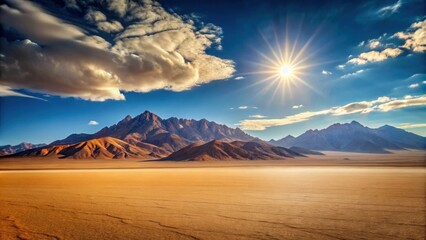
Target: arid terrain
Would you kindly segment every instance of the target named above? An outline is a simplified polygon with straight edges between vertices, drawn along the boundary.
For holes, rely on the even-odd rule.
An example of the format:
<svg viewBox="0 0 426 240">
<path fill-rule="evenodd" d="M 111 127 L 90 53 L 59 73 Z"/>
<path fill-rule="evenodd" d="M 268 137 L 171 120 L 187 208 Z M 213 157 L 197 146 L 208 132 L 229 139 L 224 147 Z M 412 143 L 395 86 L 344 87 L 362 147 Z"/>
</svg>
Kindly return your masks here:
<svg viewBox="0 0 426 240">
<path fill-rule="evenodd" d="M 0 239 L 424 239 L 426 224 L 426 173 L 424 151 L 405 151 L 392 154 L 363 154 L 326 152 L 326 156 L 314 156 L 287 160 L 265 161 L 162 162 L 131 160 L 73 160 L 40 158 L 0 159 Z"/>
</svg>

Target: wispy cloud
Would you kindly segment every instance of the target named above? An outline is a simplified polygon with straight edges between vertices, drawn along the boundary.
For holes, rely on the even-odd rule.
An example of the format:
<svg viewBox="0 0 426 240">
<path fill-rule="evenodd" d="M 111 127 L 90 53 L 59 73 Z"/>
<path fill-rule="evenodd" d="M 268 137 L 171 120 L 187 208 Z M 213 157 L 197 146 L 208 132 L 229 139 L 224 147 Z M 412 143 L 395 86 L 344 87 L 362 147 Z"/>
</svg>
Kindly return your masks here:
<svg viewBox="0 0 426 240">
<path fill-rule="evenodd" d="M 0 85 L 0 98 L 1 96 L 5 97 L 7 96 L 24 97 L 29 98 L 36 99 L 44 101 L 48 101 L 47 100 L 40 98 L 24 94 L 15 91 L 11 88 L 6 86 Z"/>
<path fill-rule="evenodd" d="M 385 6 L 381 8 L 377 11 L 378 16 L 384 18 L 384 17 L 388 17 L 392 15 L 398 11 L 402 5 L 402 1 L 400 0 L 399 0 L 393 4 L 386 6 Z"/>
<path fill-rule="evenodd" d="M 246 77 L 240 76 L 238 76 L 233 79 L 237 80 L 241 80 L 245 78 Z"/>
<path fill-rule="evenodd" d="M 100 124 L 96 121 L 92 120 L 88 122 L 88 126 L 89 125 L 93 126 L 96 125 Z"/>
<path fill-rule="evenodd" d="M 361 70 L 358 70 L 354 72 L 343 75 L 340 77 L 344 79 L 353 77 L 358 75 L 364 72 L 365 70 L 363 69 L 359 69 Z"/>
<path fill-rule="evenodd" d="M 323 69 L 321 73 L 324 75 L 331 75 L 332 73 L 332 72 L 324 70 Z"/>
<path fill-rule="evenodd" d="M 235 107 L 228 108 L 231 110 L 236 109 L 243 110 L 254 109 L 258 109 L 258 107 L 254 106 L 241 105 L 241 106 L 234 108 Z"/>
<path fill-rule="evenodd" d="M 417 83 L 413 83 L 415 84 L 411 84 L 407 87 L 410 88 L 411 88 L 411 89 L 419 87 L 419 84 Z"/>
<path fill-rule="evenodd" d="M 407 99 L 401 99 L 391 98 L 384 96 L 371 101 L 367 101 L 355 102 L 344 105 L 343 106 L 335 107 L 318 111 L 309 111 L 276 119 L 248 119 L 240 121 L 239 124 L 243 130 L 249 130 L 260 131 L 270 127 L 288 125 L 309 120 L 314 117 L 326 115 L 340 116 L 345 115 L 359 113 L 365 114 L 373 111 L 382 112 L 387 112 L 402 108 L 417 106 L 426 106 L 426 96 L 417 96 Z"/>
<path fill-rule="evenodd" d="M 258 115 L 249 115 L 249 118 L 256 118 L 261 119 L 262 118 L 266 118 L 267 116 L 256 114 Z"/>
<path fill-rule="evenodd" d="M 397 126 L 400 128 L 405 129 L 420 128 L 426 127 L 426 123 L 404 123 Z"/>
<path fill-rule="evenodd" d="M 303 105 L 295 105 L 291 107 L 294 109 L 298 109 L 303 107 Z"/>
</svg>

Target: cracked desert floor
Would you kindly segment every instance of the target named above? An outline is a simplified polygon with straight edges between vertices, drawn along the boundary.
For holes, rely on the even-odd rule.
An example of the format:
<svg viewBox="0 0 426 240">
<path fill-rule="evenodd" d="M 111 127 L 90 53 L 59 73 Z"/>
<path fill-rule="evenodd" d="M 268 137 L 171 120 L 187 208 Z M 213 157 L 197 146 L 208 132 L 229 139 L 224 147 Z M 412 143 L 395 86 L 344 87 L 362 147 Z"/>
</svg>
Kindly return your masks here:
<svg viewBox="0 0 426 240">
<path fill-rule="evenodd" d="M 133 169 L 9 170 L 0 172 L 0 239 L 289 239 L 425 239 L 426 216 L 425 191 L 426 168 L 422 166 L 368 166 L 355 164 L 346 166 L 307 166 L 276 163 L 265 167 L 257 162 L 253 164 L 168 163 L 179 167 L 166 167 L 167 163 L 147 163 L 148 168 Z M 130 166 L 139 164 L 131 161 Z"/>
</svg>

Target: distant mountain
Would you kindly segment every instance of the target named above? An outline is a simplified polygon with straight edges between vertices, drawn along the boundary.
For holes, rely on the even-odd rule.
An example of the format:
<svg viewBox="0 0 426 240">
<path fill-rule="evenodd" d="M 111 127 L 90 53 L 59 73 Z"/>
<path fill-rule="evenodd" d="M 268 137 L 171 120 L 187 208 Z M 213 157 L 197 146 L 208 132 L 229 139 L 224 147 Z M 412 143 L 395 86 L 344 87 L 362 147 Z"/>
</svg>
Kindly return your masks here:
<svg viewBox="0 0 426 240">
<path fill-rule="evenodd" d="M 46 146 L 46 144 L 35 144 L 24 142 L 21 143 L 13 146 L 11 145 L 0 146 L 0 156 L 8 155 L 24 151 L 26 150 L 44 146 Z"/>
<path fill-rule="evenodd" d="M 52 145 L 69 144 L 76 143 L 88 140 L 94 137 L 93 136 L 92 134 L 79 133 L 81 134 L 72 134 L 70 135 L 66 138 L 62 140 L 58 140 L 53 142 L 50 144 L 48 145 Z"/>
<path fill-rule="evenodd" d="M 207 121 L 206 119 L 196 120 L 181 119 L 175 118 L 162 119 L 158 116 L 146 110 L 145 112 L 135 117 L 127 116 L 119 122 L 109 127 L 105 127 L 95 134 L 74 134 L 62 140 L 56 141 L 51 144 L 52 145 L 76 143 L 82 141 L 103 137 L 114 137 L 129 142 L 143 142 L 152 144 L 163 148 L 169 151 L 176 151 L 192 143 L 199 142 L 206 142 L 214 140 L 229 141 L 233 141 L 237 140 L 244 141 L 249 141 L 255 139 L 238 128 L 236 129 L 230 128 L 225 125 L 218 124 L 214 122 Z"/>
<path fill-rule="evenodd" d="M 130 158 L 153 159 L 167 156 L 170 152 L 166 151 L 163 149 L 153 145 L 145 143 L 138 143 L 137 145 L 133 145 L 118 139 L 110 137 L 103 138 L 99 138 L 72 144 L 55 145 L 51 145 L 28 150 L 11 155 L 10 157 L 44 157 L 49 156 L 62 158 L 85 159 L 113 159 Z"/>
<path fill-rule="evenodd" d="M 270 143 L 274 145 L 285 147 L 300 147 L 312 150 L 335 151 L 361 152 L 368 153 L 388 153 L 388 150 L 417 149 L 426 149 L 426 138 L 397 128 L 386 125 L 377 129 L 373 129 L 366 127 L 355 121 L 350 122 L 352 123 L 338 124 L 340 123 L 334 124 L 325 129 L 319 130 L 309 130 L 297 137 L 289 136 L 276 141 L 271 140 Z"/>
<path fill-rule="evenodd" d="M 192 144 L 181 149 L 173 153 L 162 160 L 181 161 L 199 161 L 222 160 L 256 160 L 279 159 L 292 158 L 298 156 L 303 156 L 303 155 L 285 148 L 273 146 L 264 142 L 244 142 L 240 141 L 226 142 L 215 140 L 204 144 L 198 143 Z"/>
<path fill-rule="evenodd" d="M 272 139 L 268 142 L 271 144 L 277 146 L 283 146 L 290 142 L 292 142 L 295 138 L 294 136 L 290 135 L 287 136 L 281 139 L 277 140 Z"/>
</svg>

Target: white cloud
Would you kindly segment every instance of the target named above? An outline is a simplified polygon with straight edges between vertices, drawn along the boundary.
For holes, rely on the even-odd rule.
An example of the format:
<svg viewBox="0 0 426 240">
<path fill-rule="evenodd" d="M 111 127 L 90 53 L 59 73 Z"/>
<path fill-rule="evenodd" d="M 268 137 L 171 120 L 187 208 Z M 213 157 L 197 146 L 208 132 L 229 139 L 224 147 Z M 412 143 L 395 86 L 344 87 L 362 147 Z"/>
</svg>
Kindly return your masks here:
<svg viewBox="0 0 426 240">
<path fill-rule="evenodd" d="M 426 84 L 426 80 L 421 83 Z"/>
<path fill-rule="evenodd" d="M 238 109 L 244 110 L 250 108 L 247 106 L 239 106 Z"/>
<path fill-rule="evenodd" d="M 344 69 L 345 67 L 345 65 L 343 64 L 339 65 L 336 67 L 339 69 Z"/>
<path fill-rule="evenodd" d="M 364 72 L 365 70 L 363 69 L 362 69 L 355 71 L 356 72 L 346 74 L 341 76 L 341 78 L 346 79 L 346 78 L 350 78 L 358 75 Z"/>
<path fill-rule="evenodd" d="M 324 70 L 323 69 L 321 73 L 324 75 L 331 75 L 332 73 L 332 72 Z"/>
<path fill-rule="evenodd" d="M 363 41 L 358 45 L 359 47 L 368 46 L 371 50 L 380 47 L 385 47 L 385 49 L 381 51 L 372 51 L 364 52 L 353 58 L 351 57 L 346 64 L 351 64 L 361 65 L 366 64 L 372 62 L 378 62 L 383 61 L 390 58 L 394 58 L 401 55 L 405 51 L 411 51 L 415 53 L 421 53 L 426 51 L 426 19 L 413 23 L 409 28 L 404 31 L 396 33 L 390 36 L 386 33 L 376 39 L 372 39 L 367 41 Z M 389 43 L 389 41 L 394 41 L 395 37 L 403 40 L 403 45 L 396 46 L 393 42 Z M 343 69 L 346 65 L 342 64 L 337 67 Z M 410 53 L 406 56 L 409 56 L 413 53 Z M 397 3 L 401 3 L 399 0 Z"/>
<path fill-rule="evenodd" d="M 124 29 L 121 23 L 115 20 L 109 21 L 107 21 L 107 18 L 102 12 L 98 11 L 89 10 L 86 14 L 84 18 L 91 23 L 97 26 L 98 29 L 102 31 L 110 33 L 117 32 L 118 32 Z"/>
<path fill-rule="evenodd" d="M 372 49 L 374 49 L 380 46 L 381 46 L 381 45 L 380 41 L 376 40 L 373 40 L 369 42 L 369 47 Z"/>
<path fill-rule="evenodd" d="M 426 96 L 415 96 L 409 99 L 398 99 L 384 96 L 371 101 L 365 101 L 349 103 L 343 106 L 335 107 L 319 111 L 309 111 L 276 119 L 248 119 L 240 121 L 238 125 L 244 130 L 254 130 L 259 131 L 271 127 L 288 125 L 309 120 L 314 117 L 328 115 L 338 116 L 359 113 L 365 114 L 373 111 L 380 112 L 387 112 L 402 108 L 416 106 L 426 106 Z"/>
<path fill-rule="evenodd" d="M 410 99 L 397 99 L 378 105 L 377 108 L 379 111 L 386 112 L 391 111 L 397 109 L 408 107 L 417 106 L 422 106 L 426 105 L 426 96 L 421 96 L 419 97 L 414 97 Z"/>
<path fill-rule="evenodd" d="M 411 89 L 419 87 L 419 84 L 417 83 L 413 83 L 415 84 L 411 84 L 407 87 L 410 88 L 411 88 Z"/>
<path fill-rule="evenodd" d="M 266 118 L 267 116 L 256 114 L 258 115 L 249 115 L 249 118 L 256 118 L 261 119 L 262 118 Z"/>
<path fill-rule="evenodd" d="M 223 80 L 232 77 L 234 71 L 234 62 L 207 54 L 206 50 L 213 47 L 220 48 L 222 29 L 212 24 L 205 24 L 196 18 L 168 12 L 157 2 L 148 0 L 141 3 L 134 0 L 106 0 L 97 4 L 91 1 L 81 1 L 69 2 L 67 7 L 81 11 L 87 17 L 80 19 L 67 18 L 63 20 L 45 11 L 35 3 L 21 0 L 9 0 L 7 5 L 0 5 L 0 21 L 6 30 L 11 29 L 27 40 L 10 41 L 5 38 L 0 38 L 3 56 L 0 60 L 0 84 L 13 89 L 26 89 L 32 91 L 67 97 L 75 97 L 91 101 L 124 100 L 123 92 L 147 92 L 160 89 L 175 91 L 182 91 L 217 80 Z M 111 35 L 108 41 L 97 35 L 101 30 Z M 88 25 L 80 24 L 83 19 L 98 29 L 94 32 Z M 109 21 L 106 16 L 111 17 Z"/>
<path fill-rule="evenodd" d="M 398 0 L 396 3 L 380 8 L 377 12 L 378 16 L 384 18 L 384 17 L 388 17 L 392 15 L 397 12 L 402 5 L 402 0 Z"/>
<path fill-rule="evenodd" d="M 404 52 L 401 49 L 397 48 L 388 48 L 381 51 L 371 51 L 362 53 L 357 57 L 351 59 L 347 62 L 353 64 L 362 65 L 371 62 L 376 62 L 383 61 L 389 58 L 394 58 L 398 56 Z"/>
<path fill-rule="evenodd" d="M 96 121 L 92 120 L 88 122 L 88 125 L 93 125 L 91 126 L 96 125 L 100 124 Z"/>
<path fill-rule="evenodd" d="M 426 127 L 426 123 L 414 124 L 416 123 L 405 123 L 398 125 L 398 128 L 407 129 L 417 128 L 421 128 Z"/>
<path fill-rule="evenodd" d="M 294 109 L 302 108 L 304 106 L 302 105 L 295 105 L 291 107 Z"/>
<path fill-rule="evenodd" d="M 405 32 L 400 32 L 396 33 L 391 37 L 396 37 L 400 39 L 404 40 L 404 45 L 400 46 L 403 48 L 410 50 L 417 53 L 421 53 L 426 51 L 426 19 L 423 20 L 418 22 L 413 23 Z"/>
<path fill-rule="evenodd" d="M 237 80 L 241 80 L 245 78 L 242 76 L 238 76 L 233 79 Z"/>
</svg>

